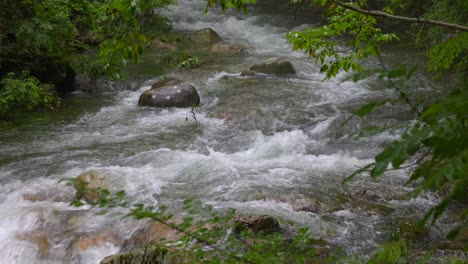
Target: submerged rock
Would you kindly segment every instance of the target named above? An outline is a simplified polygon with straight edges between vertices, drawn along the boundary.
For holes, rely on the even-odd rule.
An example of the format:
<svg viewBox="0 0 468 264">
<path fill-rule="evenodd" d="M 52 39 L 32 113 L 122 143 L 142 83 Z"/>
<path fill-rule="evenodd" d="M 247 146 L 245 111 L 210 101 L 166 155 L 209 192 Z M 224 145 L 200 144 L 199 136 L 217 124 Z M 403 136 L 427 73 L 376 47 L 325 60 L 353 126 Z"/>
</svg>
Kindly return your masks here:
<svg viewBox="0 0 468 264">
<path fill-rule="evenodd" d="M 46 257 L 50 252 L 51 247 L 51 243 L 49 242 L 48 231 L 36 230 L 34 231 L 27 232 L 21 233 L 16 235 L 16 239 L 22 241 L 26 241 L 32 243 L 37 246 L 38 250 L 38 254 L 42 257 Z"/>
<path fill-rule="evenodd" d="M 103 198 L 101 190 L 110 188 L 111 182 L 107 173 L 98 171 L 90 171 L 82 174 L 75 178 L 74 185 L 76 193 L 78 199 L 83 199 L 90 204 L 95 204 L 99 202 Z"/>
<path fill-rule="evenodd" d="M 192 33 L 191 37 L 192 41 L 197 43 L 200 44 L 205 44 L 210 45 L 221 42 L 223 41 L 221 37 L 213 30 L 210 28 L 205 28 Z"/>
<path fill-rule="evenodd" d="M 77 241 L 76 247 L 81 251 L 85 251 L 89 249 L 89 248 L 98 247 L 105 245 L 110 243 L 114 245 L 118 244 L 118 239 L 116 235 L 112 230 L 108 229 L 103 231 L 92 234 L 84 235 L 80 235 L 80 236 Z"/>
<path fill-rule="evenodd" d="M 113 81 L 105 79 L 99 78 L 101 79 L 94 79 L 89 76 L 84 74 L 80 74 L 75 77 L 74 88 L 76 90 L 92 93 L 113 93 L 126 90 L 131 90 L 133 91 L 138 89 L 144 82 L 144 80 L 135 80 L 117 81 Z"/>
<path fill-rule="evenodd" d="M 200 98 L 195 88 L 191 84 L 172 78 L 167 78 L 154 84 L 150 90 L 148 90 L 141 94 L 138 103 L 139 106 L 162 107 L 187 107 L 198 106 L 200 102 Z"/>
<path fill-rule="evenodd" d="M 271 232 L 278 231 L 280 228 L 279 222 L 274 218 L 270 216 L 266 215 L 239 215 L 234 218 L 234 222 L 237 226 L 237 231 L 240 231 L 246 228 L 254 231 L 255 232 L 261 232 L 259 231 L 267 232 Z"/>
<path fill-rule="evenodd" d="M 233 45 L 220 43 L 216 43 L 212 45 L 211 45 L 209 49 L 210 52 L 219 53 L 238 54 L 243 52 L 243 48 L 242 47 L 238 45 Z"/>
<path fill-rule="evenodd" d="M 290 61 L 288 61 L 282 58 L 272 58 L 265 61 L 251 66 L 249 69 L 251 71 L 268 74 L 282 75 L 289 74 L 295 74 L 296 72 Z"/>
</svg>

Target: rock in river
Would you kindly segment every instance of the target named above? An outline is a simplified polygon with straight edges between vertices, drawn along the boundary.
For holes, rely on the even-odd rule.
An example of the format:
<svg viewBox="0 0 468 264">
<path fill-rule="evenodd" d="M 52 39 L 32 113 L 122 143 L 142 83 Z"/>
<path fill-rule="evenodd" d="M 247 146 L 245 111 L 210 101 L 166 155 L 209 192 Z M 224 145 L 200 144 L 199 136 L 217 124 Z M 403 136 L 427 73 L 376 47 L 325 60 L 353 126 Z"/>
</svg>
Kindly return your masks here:
<svg viewBox="0 0 468 264">
<path fill-rule="evenodd" d="M 282 58 L 272 58 L 257 64 L 251 66 L 249 69 L 251 71 L 268 74 L 282 75 L 289 74 L 295 74 L 296 72 L 290 61 L 288 61 Z"/>
<path fill-rule="evenodd" d="M 187 107 L 198 106 L 200 102 L 200 98 L 195 88 L 191 84 L 172 78 L 166 78 L 154 84 L 150 90 L 144 92 L 140 97 L 138 103 L 139 106 L 164 107 Z"/>
<path fill-rule="evenodd" d="M 108 174 L 104 172 L 92 170 L 81 174 L 75 178 L 74 185 L 79 199 L 83 198 L 87 202 L 90 204 L 95 204 L 103 198 L 101 192 L 101 190 L 110 188 L 111 183 Z"/>
<path fill-rule="evenodd" d="M 210 28 L 207 28 L 196 31 L 191 36 L 192 41 L 196 42 L 195 43 L 211 45 L 220 42 L 222 42 L 222 38 L 213 30 Z"/>
</svg>

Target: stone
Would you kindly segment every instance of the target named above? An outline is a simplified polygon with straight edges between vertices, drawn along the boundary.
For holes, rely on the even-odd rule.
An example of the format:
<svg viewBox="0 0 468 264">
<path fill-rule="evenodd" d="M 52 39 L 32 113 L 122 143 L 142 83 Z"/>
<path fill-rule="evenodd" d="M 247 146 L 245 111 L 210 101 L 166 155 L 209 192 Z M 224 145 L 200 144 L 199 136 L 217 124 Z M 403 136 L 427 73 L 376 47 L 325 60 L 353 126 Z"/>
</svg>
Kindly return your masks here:
<svg viewBox="0 0 468 264">
<path fill-rule="evenodd" d="M 178 80 L 172 78 L 168 78 L 158 82 L 154 84 L 150 90 L 148 90 L 141 94 L 138 103 L 139 106 L 162 107 L 187 107 L 198 106 L 200 103 L 200 98 L 195 88 L 191 84 Z"/>
<path fill-rule="evenodd" d="M 157 49 L 164 50 L 170 50 L 172 51 L 177 49 L 177 47 L 169 43 L 164 42 L 157 38 L 153 40 L 153 46 L 157 48 Z"/>
<path fill-rule="evenodd" d="M 210 52 L 219 53 L 235 54 L 239 54 L 243 52 L 243 48 L 242 47 L 238 45 L 233 45 L 220 43 L 216 43 L 212 45 L 211 45 L 209 49 Z"/>
<path fill-rule="evenodd" d="M 223 41 L 221 37 L 213 30 L 210 28 L 205 28 L 192 33 L 191 37 L 192 41 L 201 44 L 207 44 L 209 45 L 221 42 Z"/>
<path fill-rule="evenodd" d="M 253 65 L 248 70 L 260 73 L 279 75 L 291 74 L 295 74 L 296 72 L 292 64 L 288 61 L 282 58 L 272 58 L 257 64 Z"/>
<path fill-rule="evenodd" d="M 101 191 L 103 189 L 109 189 L 111 185 L 111 182 L 107 173 L 99 171 L 92 170 L 81 174 L 75 178 L 74 185 L 76 191 L 76 195 L 78 199 L 83 199 L 90 204 L 95 204 L 99 202 L 103 197 Z"/>
<path fill-rule="evenodd" d="M 133 251 L 125 253 L 114 255 L 109 256 L 103 259 L 99 264 L 157 264 L 168 263 L 168 250 L 155 246 L 149 246 L 142 249 L 133 250 Z"/>
<path fill-rule="evenodd" d="M 156 243 L 164 239 L 170 241 L 177 241 L 183 237 L 183 234 L 172 228 L 168 226 L 158 222 L 152 222 L 140 229 L 135 232 L 126 243 L 125 247 L 129 248 L 140 247 L 146 245 L 150 243 Z"/>
<path fill-rule="evenodd" d="M 239 215 L 234 218 L 234 222 L 236 226 L 236 231 L 241 231 L 247 228 L 252 230 L 255 232 L 271 232 L 278 231 L 280 228 L 279 222 L 274 218 L 270 216 L 264 215 Z"/>
</svg>

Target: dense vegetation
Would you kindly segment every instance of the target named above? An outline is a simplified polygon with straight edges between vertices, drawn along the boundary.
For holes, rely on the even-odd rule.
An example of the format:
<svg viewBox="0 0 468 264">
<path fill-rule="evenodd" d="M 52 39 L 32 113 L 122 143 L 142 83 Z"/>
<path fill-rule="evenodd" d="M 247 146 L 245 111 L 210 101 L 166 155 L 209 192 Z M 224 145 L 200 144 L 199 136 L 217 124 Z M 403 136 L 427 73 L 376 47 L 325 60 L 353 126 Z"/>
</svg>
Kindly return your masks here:
<svg viewBox="0 0 468 264">
<path fill-rule="evenodd" d="M 171 0 L 148 0 L 84 1 L 42 0 L 38 1 L 22 0 L 7 0 L 0 3 L 0 79 L 4 79 L 0 86 L 0 118 L 5 118 L 17 111 L 50 108 L 59 103 L 58 97 L 49 95 L 52 91 L 67 92 L 72 91 L 75 74 L 85 72 L 94 76 L 105 74 L 117 79 L 122 78 L 122 70 L 129 61 L 138 61 L 145 45 L 157 34 L 170 31 L 169 21 L 155 12 L 175 2 Z M 20 86 L 30 88 L 12 92 L 12 82 L 25 83 Z M 85 52 L 93 47 L 98 47 L 97 57 Z M 46 90 L 42 84 L 49 85 Z"/>
</svg>

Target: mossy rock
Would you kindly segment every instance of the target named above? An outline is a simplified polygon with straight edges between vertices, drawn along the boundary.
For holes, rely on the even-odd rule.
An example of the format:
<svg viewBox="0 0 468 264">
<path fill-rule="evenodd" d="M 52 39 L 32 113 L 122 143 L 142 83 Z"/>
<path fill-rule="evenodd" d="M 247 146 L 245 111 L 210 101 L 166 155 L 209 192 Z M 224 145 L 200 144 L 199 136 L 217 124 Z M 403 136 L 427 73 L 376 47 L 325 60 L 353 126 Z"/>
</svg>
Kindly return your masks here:
<svg viewBox="0 0 468 264">
<path fill-rule="evenodd" d="M 166 264 L 171 263 L 168 261 L 169 257 L 168 250 L 157 246 L 149 246 L 142 249 L 138 249 L 130 252 L 114 255 L 109 256 L 103 259 L 99 264 L 162 264 Z"/>
<path fill-rule="evenodd" d="M 108 173 L 100 171 L 96 171 L 92 170 L 81 174 L 75 178 L 74 185 L 76 191 L 76 195 L 78 199 L 83 199 L 90 204 L 95 204 L 99 202 L 103 198 L 103 190 L 109 190 L 111 183 Z"/>
</svg>

